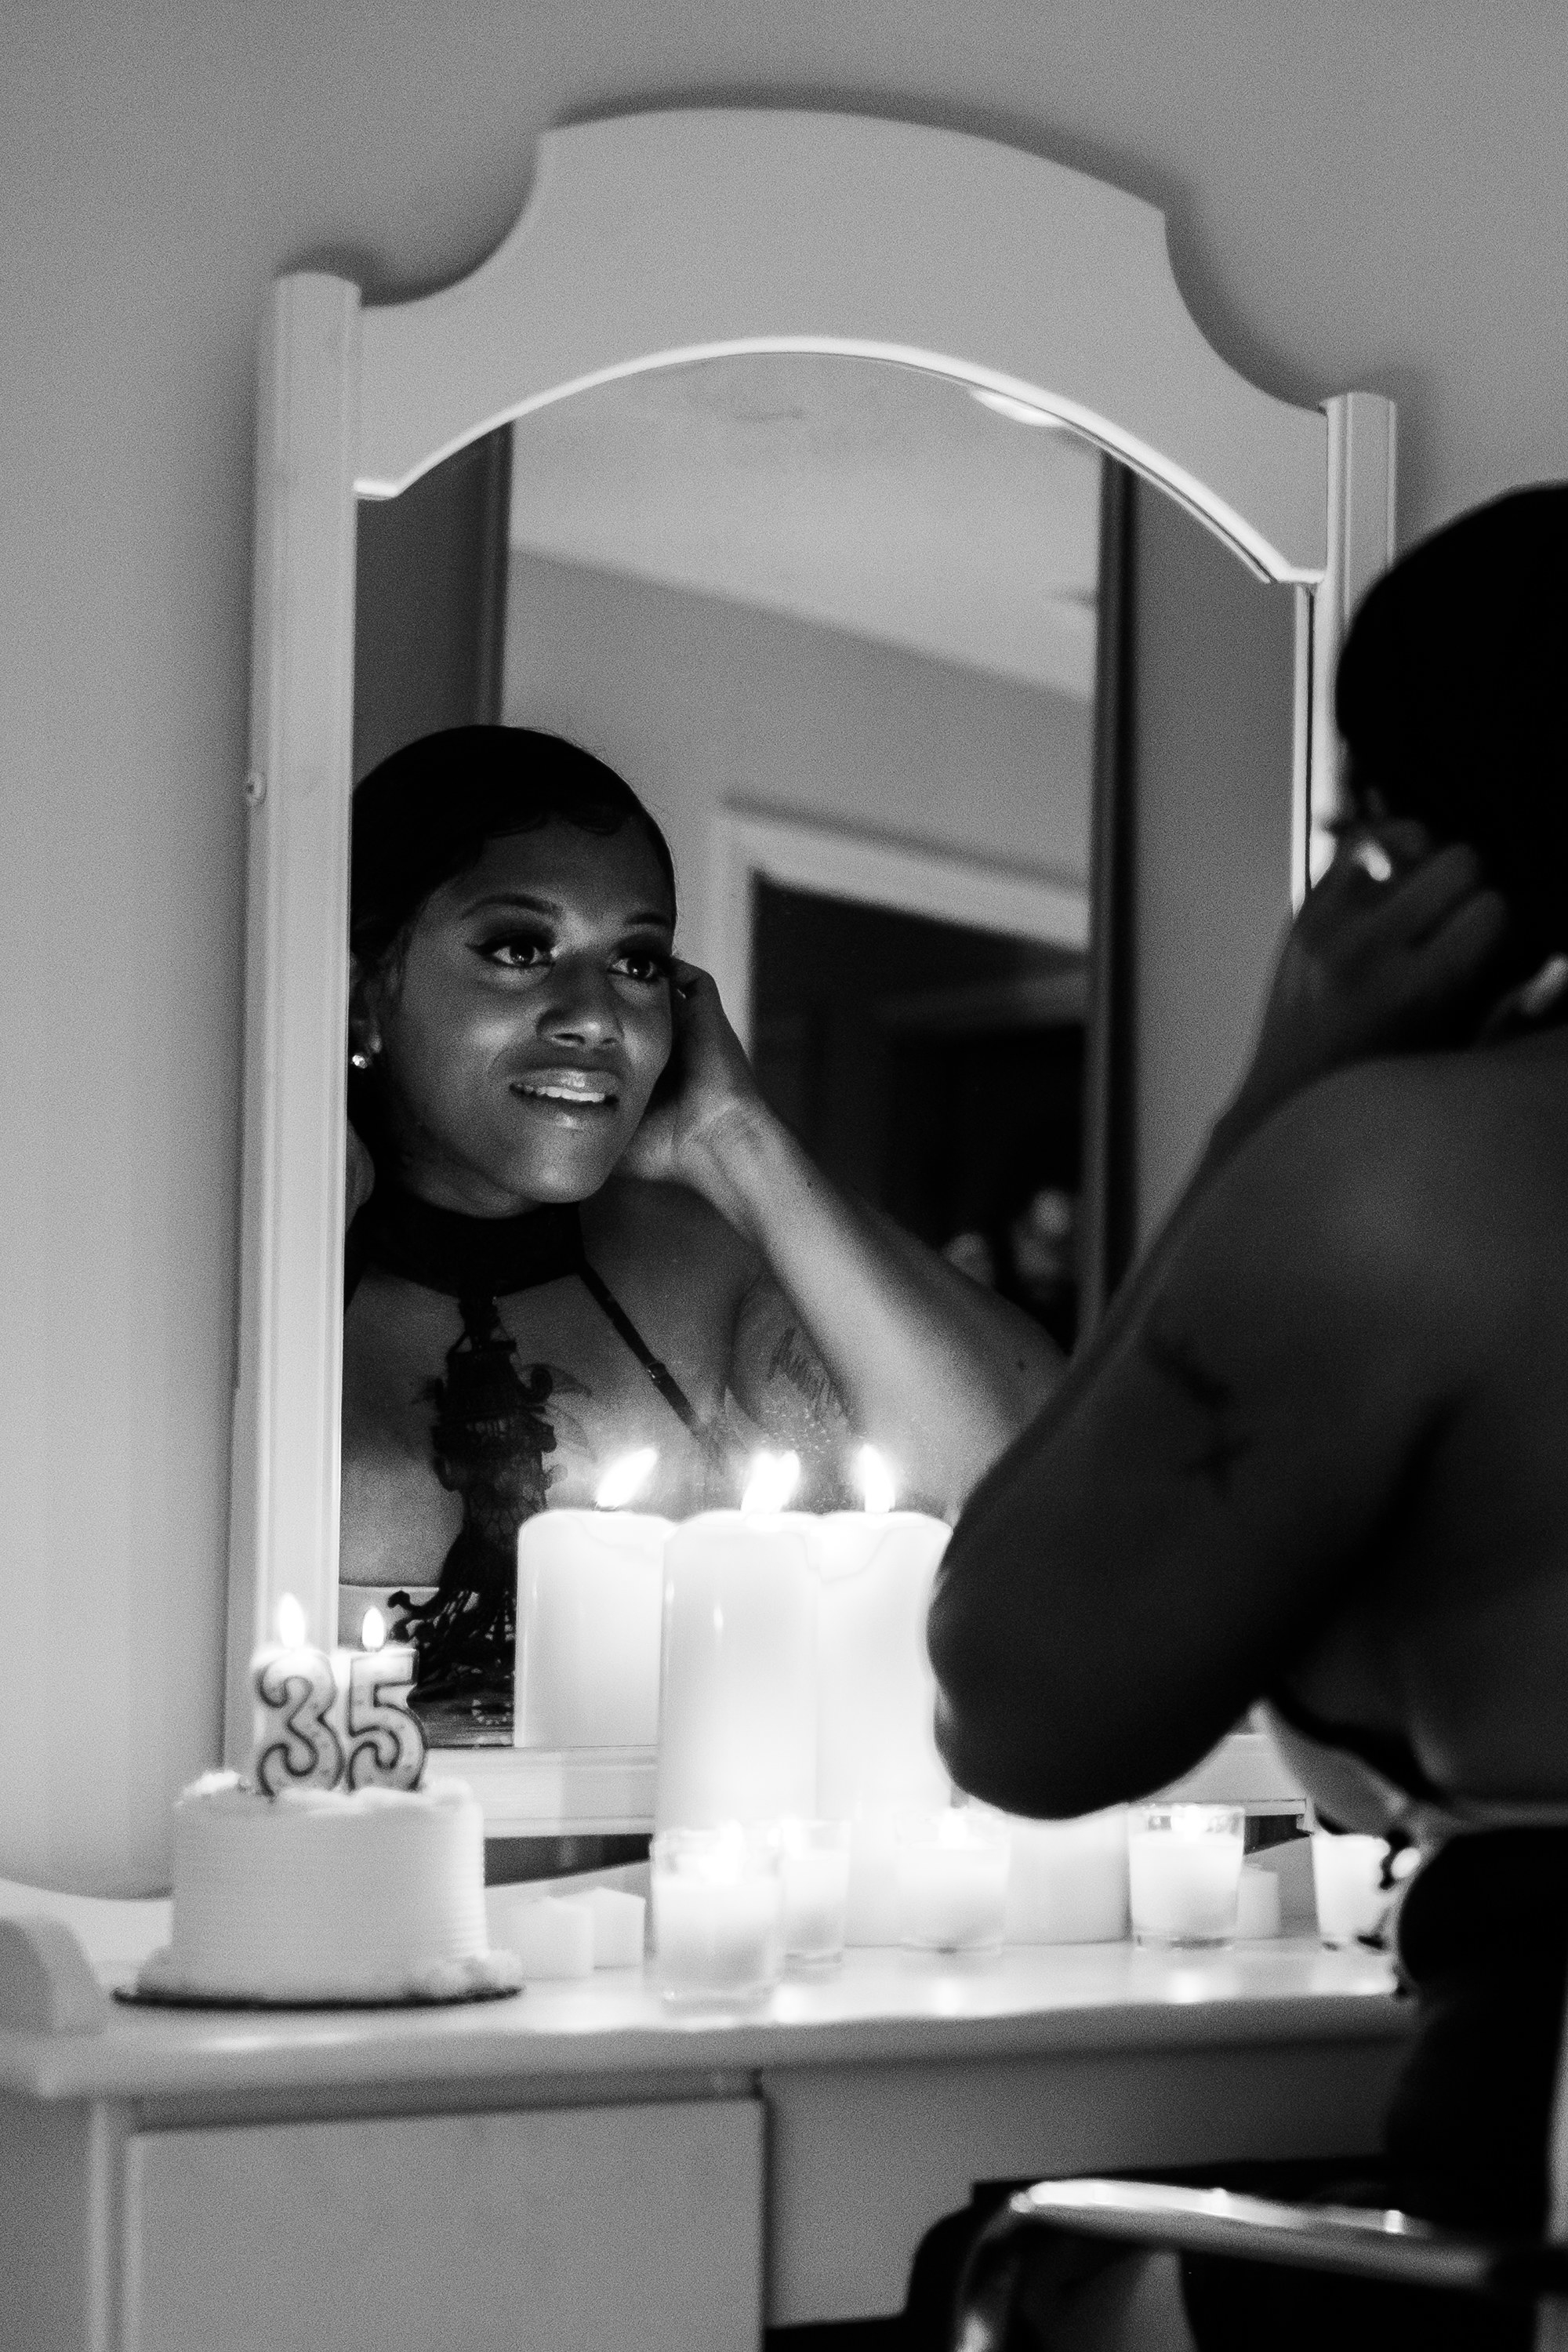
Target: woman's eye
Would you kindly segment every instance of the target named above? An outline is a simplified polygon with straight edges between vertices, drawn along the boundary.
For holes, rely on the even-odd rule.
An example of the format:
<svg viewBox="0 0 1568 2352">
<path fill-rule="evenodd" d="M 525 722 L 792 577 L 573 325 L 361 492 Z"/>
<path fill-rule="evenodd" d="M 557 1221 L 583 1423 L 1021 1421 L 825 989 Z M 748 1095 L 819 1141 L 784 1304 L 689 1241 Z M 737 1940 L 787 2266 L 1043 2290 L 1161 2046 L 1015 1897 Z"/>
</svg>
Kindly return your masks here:
<svg viewBox="0 0 1568 2352">
<path fill-rule="evenodd" d="M 650 984 L 667 977 L 670 968 L 669 956 L 654 950 L 633 949 L 623 950 L 616 961 L 614 971 L 640 983 Z"/>
<path fill-rule="evenodd" d="M 487 961 L 506 970 L 531 970 L 547 963 L 551 961 L 551 949 L 541 940 L 512 935 L 505 935 L 481 943 L 478 951 Z"/>
</svg>

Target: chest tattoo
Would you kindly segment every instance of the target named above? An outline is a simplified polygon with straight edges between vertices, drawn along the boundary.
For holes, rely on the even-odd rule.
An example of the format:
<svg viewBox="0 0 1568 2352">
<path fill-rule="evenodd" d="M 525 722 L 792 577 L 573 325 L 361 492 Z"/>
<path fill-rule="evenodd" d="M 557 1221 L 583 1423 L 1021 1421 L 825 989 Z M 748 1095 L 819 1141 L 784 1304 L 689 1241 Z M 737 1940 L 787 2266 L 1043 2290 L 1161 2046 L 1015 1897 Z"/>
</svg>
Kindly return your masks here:
<svg viewBox="0 0 1568 2352">
<path fill-rule="evenodd" d="M 815 1353 L 802 1339 L 796 1325 L 788 1325 L 774 1347 L 767 1370 L 768 1381 L 780 1377 L 805 1401 L 814 1416 L 824 1425 L 847 1420 L 845 1410 L 830 1378 Z"/>
</svg>

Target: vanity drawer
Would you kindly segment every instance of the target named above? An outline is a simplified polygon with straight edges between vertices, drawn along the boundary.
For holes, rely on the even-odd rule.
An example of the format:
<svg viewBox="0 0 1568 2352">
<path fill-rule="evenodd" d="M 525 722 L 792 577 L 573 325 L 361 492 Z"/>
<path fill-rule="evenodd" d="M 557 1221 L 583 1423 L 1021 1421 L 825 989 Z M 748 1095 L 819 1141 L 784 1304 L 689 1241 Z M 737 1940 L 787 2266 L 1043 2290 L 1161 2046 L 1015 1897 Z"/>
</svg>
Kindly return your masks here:
<svg viewBox="0 0 1568 2352">
<path fill-rule="evenodd" d="M 762 2107 L 751 2100 L 203 2128 L 132 2135 L 126 2148 L 121 2352 L 750 2352 L 761 2335 Z"/>
</svg>

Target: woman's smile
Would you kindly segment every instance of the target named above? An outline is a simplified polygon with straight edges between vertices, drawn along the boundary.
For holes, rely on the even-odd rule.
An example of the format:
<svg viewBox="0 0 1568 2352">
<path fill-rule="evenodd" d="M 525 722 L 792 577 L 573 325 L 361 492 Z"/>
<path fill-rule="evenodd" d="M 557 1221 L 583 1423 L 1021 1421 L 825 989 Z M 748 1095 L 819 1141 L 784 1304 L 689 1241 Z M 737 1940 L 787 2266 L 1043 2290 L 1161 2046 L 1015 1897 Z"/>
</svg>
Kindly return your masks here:
<svg viewBox="0 0 1568 2352">
<path fill-rule="evenodd" d="M 619 1105 L 620 1087 L 615 1076 L 606 1071 L 571 1066 L 557 1066 L 514 1076 L 509 1081 L 511 1093 L 530 1107 L 570 1124 L 613 1115 Z"/>
</svg>

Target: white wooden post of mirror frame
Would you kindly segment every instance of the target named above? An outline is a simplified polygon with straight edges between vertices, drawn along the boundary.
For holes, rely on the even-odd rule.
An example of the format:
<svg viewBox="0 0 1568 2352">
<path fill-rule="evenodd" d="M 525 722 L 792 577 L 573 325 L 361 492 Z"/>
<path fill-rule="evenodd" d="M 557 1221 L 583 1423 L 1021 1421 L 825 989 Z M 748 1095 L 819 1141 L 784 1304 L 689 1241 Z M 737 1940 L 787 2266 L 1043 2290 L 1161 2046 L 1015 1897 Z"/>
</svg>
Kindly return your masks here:
<svg viewBox="0 0 1568 2352">
<path fill-rule="evenodd" d="M 578 390 L 680 359 L 803 350 L 900 362 L 1040 404 L 1181 500 L 1265 577 L 1298 588 L 1294 885 L 1299 892 L 1337 786 L 1329 688 L 1348 613 L 1392 554 L 1394 412 L 1381 397 L 1350 393 L 1312 410 L 1279 402 L 1237 375 L 1205 341 L 1177 292 L 1160 212 L 1121 192 L 1026 152 L 950 131 L 842 114 L 716 109 L 623 115 L 548 133 L 521 219 L 492 257 L 457 286 L 405 304 L 367 309 L 353 282 L 315 272 L 282 278 L 272 289 L 261 351 L 254 622 L 240 1304 L 234 1430 L 226 1741 L 231 1762 L 247 1761 L 252 1712 L 247 1663 L 285 1591 L 300 1598 L 317 1640 L 332 1638 L 337 1585 L 347 896 L 356 497 L 391 495 L 479 434 Z"/>
</svg>

